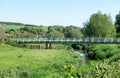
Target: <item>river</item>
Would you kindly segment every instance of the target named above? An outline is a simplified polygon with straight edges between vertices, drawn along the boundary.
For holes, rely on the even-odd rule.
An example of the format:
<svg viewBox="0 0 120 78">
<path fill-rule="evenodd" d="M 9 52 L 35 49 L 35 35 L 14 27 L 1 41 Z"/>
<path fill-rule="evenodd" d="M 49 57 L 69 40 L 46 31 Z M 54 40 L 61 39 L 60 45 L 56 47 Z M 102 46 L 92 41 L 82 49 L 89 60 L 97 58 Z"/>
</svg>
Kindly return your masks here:
<svg viewBox="0 0 120 78">
<path fill-rule="evenodd" d="M 81 56 L 83 60 L 83 64 L 84 66 L 87 62 L 87 59 L 85 54 L 84 53 L 79 51 L 74 51 Z"/>
</svg>

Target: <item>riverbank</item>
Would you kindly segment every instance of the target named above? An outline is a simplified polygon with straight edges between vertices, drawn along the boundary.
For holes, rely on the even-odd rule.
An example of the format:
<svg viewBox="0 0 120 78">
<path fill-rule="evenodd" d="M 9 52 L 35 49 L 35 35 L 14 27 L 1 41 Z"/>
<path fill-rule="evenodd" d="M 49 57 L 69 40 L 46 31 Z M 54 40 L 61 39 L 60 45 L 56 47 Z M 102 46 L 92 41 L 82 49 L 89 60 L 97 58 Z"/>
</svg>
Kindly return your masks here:
<svg viewBox="0 0 120 78">
<path fill-rule="evenodd" d="M 78 54 L 72 49 L 73 50 L 67 49 L 31 49 L 27 48 L 15 47 L 8 45 L 4 44 L 0 44 L 0 77 L 7 78 L 5 77 L 26 78 L 30 77 L 35 78 L 57 78 L 55 77 L 62 78 L 60 77 L 64 78 L 69 77 L 68 73 L 69 75 L 70 73 L 71 77 L 81 77 L 85 78 L 87 77 L 91 78 L 96 77 L 96 74 L 101 77 L 105 74 L 103 73 L 107 74 L 103 77 L 109 77 L 107 70 L 111 70 L 110 71 L 109 73 L 113 76 L 110 76 L 114 78 L 118 78 L 120 77 L 119 73 L 120 63 L 120 52 L 119 45 L 89 45 L 85 47 L 84 48 L 84 52 L 86 56 L 88 56 L 87 53 L 92 56 L 94 54 L 97 58 L 101 56 L 103 56 L 99 53 L 103 53 L 103 52 L 108 55 L 108 54 L 112 53 L 112 55 L 108 57 L 106 57 L 102 59 L 96 59 L 96 58 L 90 59 L 87 57 L 89 61 L 89 63 L 85 65 L 83 65 L 83 60 L 81 56 L 83 56 L 83 54 L 80 56 L 79 52 Z M 64 65 L 68 67 L 68 70 L 64 69 Z M 69 69 L 70 65 L 72 67 Z M 104 73 L 101 71 L 105 71 Z M 105 54 L 104 56 L 106 56 Z M 72 72 L 69 72 L 70 71 Z M 101 72 L 98 72 L 99 71 Z M 117 77 L 116 76 L 117 74 Z"/>
<path fill-rule="evenodd" d="M 65 71 L 63 67 L 65 65 L 73 64 L 76 67 L 74 68 L 78 68 L 82 63 L 82 58 L 74 52 L 73 51 L 61 49 L 61 50 L 46 49 L 41 50 L 37 49 L 29 49 L 14 47 L 9 45 L 3 44 L 1 44 L 0 47 L 0 77 L 9 77 L 24 78 L 22 77 L 29 78 L 27 77 L 36 78 L 51 78 L 55 77 L 61 78 L 59 77 L 64 77 L 65 73 Z"/>
</svg>

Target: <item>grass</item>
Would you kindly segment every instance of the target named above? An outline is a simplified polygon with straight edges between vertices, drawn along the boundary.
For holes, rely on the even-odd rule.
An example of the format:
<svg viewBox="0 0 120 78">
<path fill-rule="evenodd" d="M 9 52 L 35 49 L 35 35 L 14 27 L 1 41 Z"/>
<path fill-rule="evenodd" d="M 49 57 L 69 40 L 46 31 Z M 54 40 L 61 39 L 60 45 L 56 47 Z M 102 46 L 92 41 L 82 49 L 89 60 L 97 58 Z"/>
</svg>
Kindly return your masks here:
<svg viewBox="0 0 120 78">
<path fill-rule="evenodd" d="M 0 44 L 0 78 L 65 78 L 69 77 L 68 74 L 69 71 L 64 70 L 64 66 L 66 65 L 70 65 L 70 64 L 74 65 L 75 69 L 74 68 L 72 77 L 73 76 L 76 78 L 82 77 L 83 78 L 95 78 L 96 76 L 100 76 L 96 78 L 98 78 L 102 77 L 104 74 L 104 77 L 107 77 L 111 76 L 111 78 L 120 78 L 119 72 L 120 66 L 119 67 L 120 63 L 119 57 L 120 55 L 119 51 L 118 54 L 113 54 L 115 55 L 111 57 L 106 59 L 100 60 L 89 60 L 88 65 L 85 65 L 83 66 L 81 57 L 71 50 L 59 49 L 41 49 L 43 50 L 37 49 L 31 49 L 14 47 L 9 45 L 4 44 Z M 115 50 L 112 52 L 116 51 L 117 45 L 110 45 L 110 47 L 112 46 Z M 64 46 L 60 45 L 53 45 L 53 47 L 57 47 L 59 46 L 64 47 Z M 103 47 L 102 45 L 99 47 Z M 106 72 L 101 72 L 104 71 Z"/>
<path fill-rule="evenodd" d="M 6 30 L 15 29 L 15 30 L 19 29 L 23 27 L 24 27 L 26 26 L 18 25 L 10 25 L 2 24 L 3 28 Z"/>
<path fill-rule="evenodd" d="M 57 78 L 64 76 L 64 71 L 63 66 L 68 64 L 72 64 L 76 66 L 74 67 L 80 67 L 78 66 L 82 65 L 82 60 L 80 56 L 71 51 L 63 50 L 49 50 L 51 49 L 46 50 L 32 49 L 34 50 L 30 49 L 20 48 L 9 46 L 11 45 L 0 44 L 0 76 L 10 77 L 12 73 L 13 69 L 15 73 L 17 73 L 17 75 L 15 74 L 13 75 L 17 78 L 25 77 L 26 78 L 55 78 L 59 77 Z M 9 71 L 11 72 L 8 72 Z"/>
<path fill-rule="evenodd" d="M 25 27 L 24 25 L 12 25 L 2 24 L 3 28 L 6 30 L 15 29 L 15 30 Z M 48 31 L 48 26 L 43 26 L 42 29 L 44 31 Z"/>
<path fill-rule="evenodd" d="M 48 26 L 43 26 L 42 29 L 43 30 L 47 32 L 48 30 Z"/>
</svg>

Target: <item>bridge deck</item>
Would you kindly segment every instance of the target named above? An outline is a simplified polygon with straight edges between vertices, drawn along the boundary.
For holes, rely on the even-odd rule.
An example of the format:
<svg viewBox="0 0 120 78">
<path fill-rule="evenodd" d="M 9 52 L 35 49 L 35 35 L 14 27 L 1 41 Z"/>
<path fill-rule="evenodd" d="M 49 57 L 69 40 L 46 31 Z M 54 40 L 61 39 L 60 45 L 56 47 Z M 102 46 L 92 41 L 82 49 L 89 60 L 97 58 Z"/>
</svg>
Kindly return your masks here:
<svg viewBox="0 0 120 78">
<path fill-rule="evenodd" d="M 90 44 L 95 43 L 98 44 L 96 43 L 110 44 L 117 43 L 115 44 L 120 44 L 120 38 L 10 38 L 10 41 L 21 43 L 79 43 L 77 44 L 82 43 L 92 43 Z"/>
</svg>

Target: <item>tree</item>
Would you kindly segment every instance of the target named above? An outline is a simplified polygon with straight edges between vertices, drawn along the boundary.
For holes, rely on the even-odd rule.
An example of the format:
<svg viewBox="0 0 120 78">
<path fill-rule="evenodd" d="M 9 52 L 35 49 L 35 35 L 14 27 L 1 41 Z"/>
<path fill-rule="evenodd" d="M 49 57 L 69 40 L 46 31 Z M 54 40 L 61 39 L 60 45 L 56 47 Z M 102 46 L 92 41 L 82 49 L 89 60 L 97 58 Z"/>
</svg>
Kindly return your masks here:
<svg viewBox="0 0 120 78">
<path fill-rule="evenodd" d="M 5 35 L 5 31 L 1 25 L 0 23 L 0 42 L 4 40 L 6 36 Z"/>
<path fill-rule="evenodd" d="M 117 33 L 120 33 L 120 11 L 119 14 L 116 15 L 115 20 L 116 18 L 115 24 Z"/>
<path fill-rule="evenodd" d="M 71 38 L 79 38 L 83 36 L 79 29 L 72 29 L 68 32 L 67 36 Z"/>
<path fill-rule="evenodd" d="M 80 30 L 81 32 L 80 27 L 75 26 L 73 25 L 69 25 L 71 26 L 64 27 L 63 32 L 66 38 L 67 37 L 75 37 L 77 36 L 71 36 L 72 34 L 76 35 L 76 32 L 78 32 L 78 34 L 81 33 Z M 75 30 L 76 30 L 78 31 L 74 31 Z M 79 36 L 81 36 L 80 34 Z M 75 33 L 74 34 L 74 32 L 75 32 Z"/>
<path fill-rule="evenodd" d="M 49 33 L 48 36 L 48 37 L 57 38 L 64 38 L 64 34 L 59 32 L 60 31 L 53 31 Z"/>
<path fill-rule="evenodd" d="M 21 28 L 20 29 L 20 30 L 30 32 L 28 33 L 39 34 L 43 31 L 41 27 L 37 27 L 28 26 Z"/>
<path fill-rule="evenodd" d="M 85 36 L 93 37 L 97 37 L 101 36 L 102 37 L 114 37 L 116 35 L 116 31 L 115 27 L 112 23 L 111 18 L 105 14 L 99 13 L 95 13 L 97 14 L 93 14 L 90 18 L 90 20 L 86 23 L 85 24 L 84 31 L 83 29 Z"/>
<path fill-rule="evenodd" d="M 62 33 L 65 27 L 60 25 L 55 25 L 53 26 L 49 26 L 48 28 L 48 32 L 57 31 L 61 32 Z"/>
</svg>

